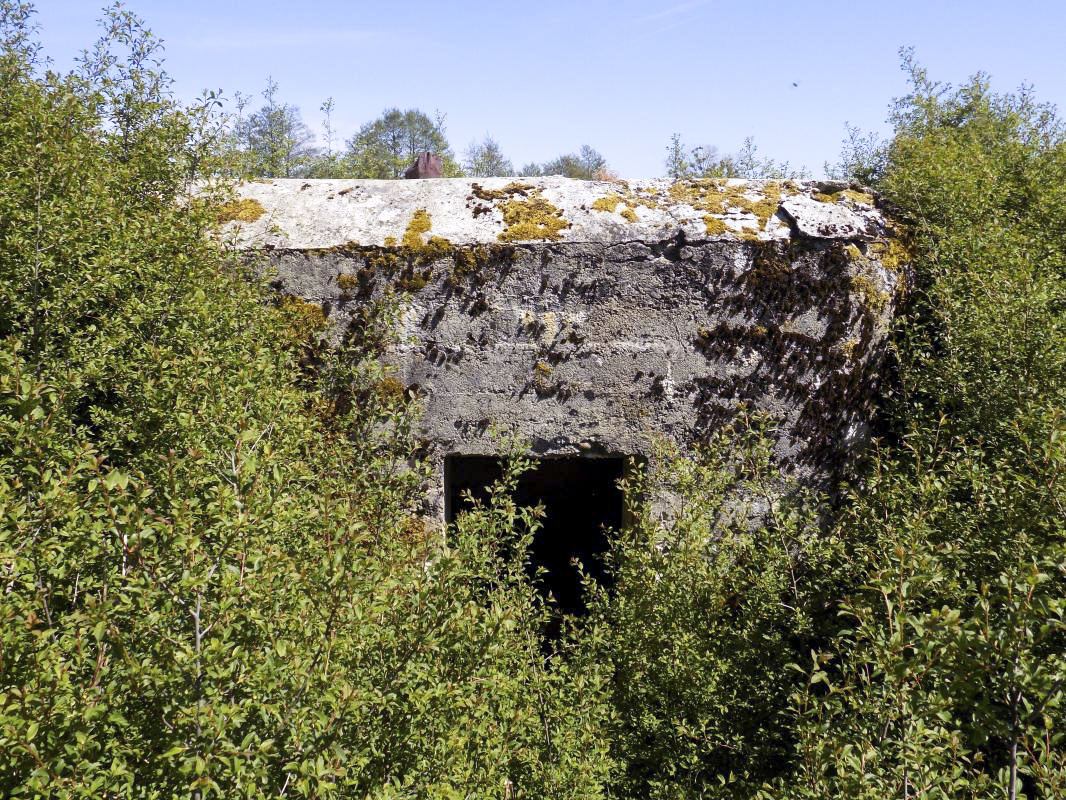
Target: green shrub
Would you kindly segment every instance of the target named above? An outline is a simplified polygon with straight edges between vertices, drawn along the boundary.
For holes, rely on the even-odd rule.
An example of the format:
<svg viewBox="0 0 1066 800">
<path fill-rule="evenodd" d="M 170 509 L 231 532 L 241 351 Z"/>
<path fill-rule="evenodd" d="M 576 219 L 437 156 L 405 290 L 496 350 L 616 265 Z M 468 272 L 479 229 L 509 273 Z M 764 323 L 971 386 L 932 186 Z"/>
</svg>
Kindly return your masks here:
<svg viewBox="0 0 1066 800">
<path fill-rule="evenodd" d="M 619 772 L 612 779 L 613 795 L 636 798 L 709 797 L 736 798 L 748 796 L 765 780 L 788 770 L 793 744 L 787 704 L 798 677 L 788 664 L 806 653 L 821 632 L 811 609 L 823 612 L 828 604 L 823 566 L 840 545 L 819 530 L 818 503 L 783 481 L 772 466 L 770 443 L 760 424 L 743 423 L 719 434 L 697 452 L 685 455 L 667 450 L 656 456 L 654 474 L 639 473 L 626 487 L 631 521 L 616 539 L 609 561 L 615 584 L 612 592 L 596 590 L 590 619 L 579 635 L 581 657 L 586 663 L 611 665 L 614 718 L 608 731 Z M 676 504 L 662 515 L 640 498 L 672 498 Z"/>
<path fill-rule="evenodd" d="M 119 6 L 106 15 L 108 34 L 77 75 L 42 73 L 36 67 L 27 5 L 0 1 L 0 493 L 0 793 L 7 797 L 131 796 L 582 797 L 597 795 L 608 762 L 597 737 L 603 692 L 599 675 L 550 664 L 537 645 L 543 614 L 527 581 L 500 580 L 502 543 L 522 526 L 503 500 L 463 521 L 457 543 L 411 536 L 410 519 L 426 469 L 414 456 L 415 405 L 381 395 L 384 372 L 374 343 L 358 336 L 308 369 L 297 362 L 293 321 L 236 255 L 219 248 L 214 234 L 224 193 L 207 186 L 193 200 L 190 189 L 212 153 L 210 109 L 175 105 L 154 65 L 158 43 Z"/>
<path fill-rule="evenodd" d="M 855 491 L 837 526 L 853 547 L 853 564 L 863 582 L 843 595 L 840 605 L 845 624 L 833 644 L 813 656 L 808 689 L 795 697 L 801 743 L 793 780 L 777 786 L 772 796 L 823 797 L 1059 797 L 1066 787 L 1066 767 L 1061 749 L 1066 652 L 1063 624 L 1066 445 L 1066 269 L 1066 136 L 1053 109 L 1036 103 L 1029 91 L 995 95 L 981 74 L 957 89 L 936 83 L 905 53 L 913 91 L 894 105 L 895 135 L 880 154 L 879 188 L 909 231 L 914 257 L 912 298 L 897 335 L 898 383 L 886 406 L 886 438 L 874 454 L 873 471 Z"/>
</svg>

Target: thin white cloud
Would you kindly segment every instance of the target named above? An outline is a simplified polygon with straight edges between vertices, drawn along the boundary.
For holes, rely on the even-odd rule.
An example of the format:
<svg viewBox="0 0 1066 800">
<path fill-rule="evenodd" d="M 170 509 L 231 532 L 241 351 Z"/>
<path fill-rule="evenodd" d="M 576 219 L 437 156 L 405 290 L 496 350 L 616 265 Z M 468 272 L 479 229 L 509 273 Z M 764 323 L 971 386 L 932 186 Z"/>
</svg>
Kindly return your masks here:
<svg viewBox="0 0 1066 800">
<path fill-rule="evenodd" d="M 215 50 L 274 48 L 294 48 L 324 45 L 353 44 L 366 41 L 374 36 L 374 32 L 355 30 L 340 30 L 309 29 L 288 31 L 218 33 L 201 38 L 187 40 L 181 43 L 188 47 Z"/>
<path fill-rule="evenodd" d="M 665 19 L 676 16 L 709 4 L 712 0 L 692 0 L 689 2 L 685 2 L 661 11 L 641 17 L 636 21 L 641 22 L 647 22 Z"/>
</svg>

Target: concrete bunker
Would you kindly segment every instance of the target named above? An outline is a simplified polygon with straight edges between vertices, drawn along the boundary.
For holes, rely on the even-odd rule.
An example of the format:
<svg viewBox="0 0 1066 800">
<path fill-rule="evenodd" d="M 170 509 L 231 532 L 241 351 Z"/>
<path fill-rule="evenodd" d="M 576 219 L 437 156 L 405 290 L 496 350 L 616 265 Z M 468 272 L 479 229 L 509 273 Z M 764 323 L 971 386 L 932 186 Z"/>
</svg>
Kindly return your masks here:
<svg viewBox="0 0 1066 800">
<path fill-rule="evenodd" d="M 378 353 L 393 388 L 419 395 L 423 451 L 433 469 L 420 510 L 426 520 L 443 528 L 454 512 L 456 482 L 476 484 L 500 452 L 497 431 L 529 443 L 530 454 L 563 473 L 569 460 L 623 453 L 651 461 L 663 438 L 685 452 L 743 414 L 758 413 L 769 418 L 776 461 L 785 472 L 810 485 L 835 488 L 865 443 L 888 334 L 907 259 L 874 196 L 846 183 L 769 181 L 603 182 L 549 177 L 380 181 L 356 180 L 270 180 L 240 186 L 240 200 L 263 211 L 228 223 L 239 246 L 254 252 L 279 289 L 326 314 L 337 342 L 357 331 L 369 305 L 386 301 L 398 305 L 395 337 Z M 536 489 L 552 496 L 547 468 Z"/>
<path fill-rule="evenodd" d="M 513 497 L 519 507 L 543 506 L 544 515 L 531 543 L 527 570 L 543 597 L 551 597 L 558 611 L 568 615 L 581 615 L 586 609 L 581 579 L 582 572 L 609 589 L 611 581 L 604 558 L 611 545 L 611 535 L 621 527 L 624 516 L 624 498 L 618 482 L 626 473 L 626 459 L 621 457 L 564 457 L 535 458 L 531 468 L 520 475 Z M 489 488 L 503 475 L 505 459 L 495 456 L 449 455 L 445 460 L 444 477 L 446 504 L 446 522 L 451 524 L 459 513 L 469 508 L 471 500 L 487 501 Z"/>
</svg>

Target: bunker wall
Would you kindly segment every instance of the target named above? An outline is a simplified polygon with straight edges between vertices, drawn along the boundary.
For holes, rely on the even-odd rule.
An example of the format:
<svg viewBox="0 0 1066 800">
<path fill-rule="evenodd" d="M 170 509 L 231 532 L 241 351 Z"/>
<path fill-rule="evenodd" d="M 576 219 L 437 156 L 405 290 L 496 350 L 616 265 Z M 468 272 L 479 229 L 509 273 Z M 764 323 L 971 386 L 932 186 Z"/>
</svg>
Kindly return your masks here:
<svg viewBox="0 0 1066 800">
<path fill-rule="evenodd" d="M 267 251 L 280 290 L 322 306 L 339 338 L 366 304 L 393 293 L 401 305 L 399 340 L 383 357 L 424 405 L 422 436 L 437 474 L 427 492 L 427 514 L 443 517 L 445 456 L 496 453 L 493 429 L 520 436 L 541 456 L 653 455 L 657 437 L 693 448 L 742 411 L 762 411 L 774 422 L 775 456 L 783 467 L 808 483 L 830 485 L 841 479 L 863 444 L 894 304 L 901 287 L 902 252 L 870 194 L 836 185 L 729 182 L 620 184 L 555 180 L 275 181 L 242 186 L 241 197 L 263 209 L 257 218 L 233 223 L 242 247 Z"/>
</svg>

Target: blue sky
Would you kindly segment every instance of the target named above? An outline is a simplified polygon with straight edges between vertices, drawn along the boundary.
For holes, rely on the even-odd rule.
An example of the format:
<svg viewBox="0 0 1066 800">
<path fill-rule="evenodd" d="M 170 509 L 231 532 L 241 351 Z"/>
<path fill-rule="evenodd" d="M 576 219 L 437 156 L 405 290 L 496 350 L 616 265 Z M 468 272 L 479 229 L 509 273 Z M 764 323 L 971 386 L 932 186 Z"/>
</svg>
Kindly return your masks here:
<svg viewBox="0 0 1066 800">
<path fill-rule="evenodd" d="M 991 74 L 994 87 L 1006 91 L 1031 82 L 1040 100 L 1066 106 L 1066 0 L 967 1 L 909 0 L 846 1 L 626 0 L 403 2 L 228 0 L 128 0 L 128 4 L 166 44 L 166 64 L 180 96 L 192 98 L 205 88 L 259 95 L 271 75 L 279 85 L 279 99 L 300 106 L 305 122 L 319 132 L 321 102 L 332 95 L 340 143 L 389 106 L 444 112 L 451 145 L 460 154 L 470 141 L 490 133 L 516 165 L 549 159 L 587 143 L 598 149 L 621 176 L 629 178 L 660 176 L 665 148 L 675 131 L 689 144 L 716 145 L 723 152 L 735 151 L 752 135 L 761 155 L 806 166 L 818 177 L 824 161 L 837 159 L 845 122 L 881 132 L 891 98 L 907 91 L 897 52 L 901 46 L 913 46 L 932 78 L 957 84 L 979 69 Z M 104 3 L 91 0 L 39 0 L 37 17 L 46 54 L 62 69 L 99 36 L 95 22 Z"/>
</svg>

